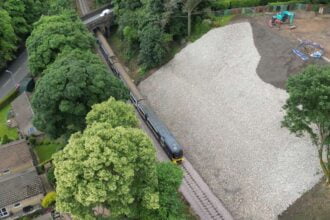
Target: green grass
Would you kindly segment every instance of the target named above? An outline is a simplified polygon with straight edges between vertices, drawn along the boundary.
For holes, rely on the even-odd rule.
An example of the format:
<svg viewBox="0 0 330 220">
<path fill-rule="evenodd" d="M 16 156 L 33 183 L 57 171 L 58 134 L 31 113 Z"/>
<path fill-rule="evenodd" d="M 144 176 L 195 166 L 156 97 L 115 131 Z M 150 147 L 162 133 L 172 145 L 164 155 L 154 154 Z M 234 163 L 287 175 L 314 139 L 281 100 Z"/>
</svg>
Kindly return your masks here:
<svg viewBox="0 0 330 220">
<path fill-rule="evenodd" d="M 16 128 L 9 128 L 7 125 L 7 117 L 8 113 L 10 110 L 10 104 L 7 104 L 7 105 L 0 109 L 0 137 L 2 137 L 5 135 L 7 135 L 9 139 L 13 140 L 17 140 L 18 138 L 18 133 Z"/>
<path fill-rule="evenodd" d="M 39 161 L 39 163 L 42 163 L 50 159 L 53 154 L 62 148 L 62 146 L 60 144 L 56 143 L 49 143 L 47 144 L 40 144 L 34 147 L 34 151 L 35 151 L 38 157 Z"/>
</svg>

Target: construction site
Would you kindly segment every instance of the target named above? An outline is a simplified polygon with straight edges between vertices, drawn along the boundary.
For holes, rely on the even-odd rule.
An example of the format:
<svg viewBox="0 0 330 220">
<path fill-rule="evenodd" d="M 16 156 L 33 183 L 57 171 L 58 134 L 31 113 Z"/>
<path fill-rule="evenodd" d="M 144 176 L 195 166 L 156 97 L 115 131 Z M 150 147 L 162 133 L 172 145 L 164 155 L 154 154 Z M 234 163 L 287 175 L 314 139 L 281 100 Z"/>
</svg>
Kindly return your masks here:
<svg viewBox="0 0 330 220">
<path fill-rule="evenodd" d="M 270 27 L 269 23 L 273 15 L 265 13 L 251 16 L 238 16 L 227 26 L 213 29 L 196 41 L 187 45 L 169 62 L 139 84 L 139 88 L 159 117 L 164 122 L 184 148 L 185 156 L 193 165 L 218 198 L 222 200 L 235 219 L 275 219 L 318 183 L 322 177 L 315 149 L 308 138 L 297 138 L 280 125 L 284 114 L 282 108 L 288 96 L 285 90 L 288 77 L 298 73 L 309 64 L 326 65 L 330 47 L 330 15 L 321 15 L 316 12 L 296 11 L 291 23 L 284 23 Z"/>
</svg>

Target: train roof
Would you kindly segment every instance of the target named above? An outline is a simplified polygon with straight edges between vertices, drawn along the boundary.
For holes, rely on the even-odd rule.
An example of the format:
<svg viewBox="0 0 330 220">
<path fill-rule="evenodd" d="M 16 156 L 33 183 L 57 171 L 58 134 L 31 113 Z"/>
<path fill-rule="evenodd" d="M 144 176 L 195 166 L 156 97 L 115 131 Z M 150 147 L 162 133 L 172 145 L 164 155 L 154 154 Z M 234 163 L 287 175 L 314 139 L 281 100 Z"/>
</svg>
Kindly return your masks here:
<svg viewBox="0 0 330 220">
<path fill-rule="evenodd" d="M 168 146 L 172 151 L 173 152 L 180 152 L 182 151 L 182 147 L 180 145 L 176 140 L 169 130 L 161 121 L 157 116 L 146 104 L 139 102 L 140 107 L 144 108 L 143 109 L 143 110 L 147 116 L 147 119 L 149 122 L 159 134 L 162 138 L 163 137 Z"/>
</svg>

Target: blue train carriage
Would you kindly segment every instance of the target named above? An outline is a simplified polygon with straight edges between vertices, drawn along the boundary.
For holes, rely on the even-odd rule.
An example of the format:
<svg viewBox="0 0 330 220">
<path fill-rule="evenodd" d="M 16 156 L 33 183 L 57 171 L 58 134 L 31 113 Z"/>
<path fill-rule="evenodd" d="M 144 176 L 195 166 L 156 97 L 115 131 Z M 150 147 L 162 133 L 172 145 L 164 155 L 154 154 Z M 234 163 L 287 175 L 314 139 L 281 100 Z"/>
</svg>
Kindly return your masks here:
<svg viewBox="0 0 330 220">
<path fill-rule="evenodd" d="M 148 126 L 154 134 L 155 136 L 166 153 L 171 160 L 173 162 L 177 164 L 181 163 L 183 159 L 183 151 L 181 146 L 176 140 L 167 128 L 158 118 L 154 112 L 145 104 L 143 99 L 141 100 L 137 100 L 133 95 L 131 99 L 133 103 L 134 104 L 135 104 L 139 112 L 142 116 Z"/>
</svg>

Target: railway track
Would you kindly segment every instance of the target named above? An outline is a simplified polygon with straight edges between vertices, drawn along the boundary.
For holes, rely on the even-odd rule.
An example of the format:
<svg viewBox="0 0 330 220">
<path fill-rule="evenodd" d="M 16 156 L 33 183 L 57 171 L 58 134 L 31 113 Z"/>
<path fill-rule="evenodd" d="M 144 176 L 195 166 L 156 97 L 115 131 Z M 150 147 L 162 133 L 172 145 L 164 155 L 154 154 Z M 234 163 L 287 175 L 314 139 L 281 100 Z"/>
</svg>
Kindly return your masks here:
<svg viewBox="0 0 330 220">
<path fill-rule="evenodd" d="M 232 220 L 233 218 L 231 215 L 221 202 L 211 191 L 207 185 L 199 175 L 193 167 L 188 160 L 184 160 L 182 164 L 182 168 L 184 172 L 184 177 L 183 182 L 179 190 L 185 198 L 192 208 L 197 215 L 203 220 Z M 122 65 L 114 59 L 115 55 L 103 34 L 97 30 L 95 34 L 99 41 L 103 51 L 107 51 L 107 54 L 101 54 L 102 58 L 108 59 L 108 65 L 110 65 L 110 69 L 114 69 L 114 65 L 116 66 L 115 71 L 124 82 L 134 95 L 138 98 L 143 98 L 142 96 Z M 82 15 L 88 14 L 89 10 L 86 0 L 75 0 L 79 6 Z M 158 145 L 156 150 L 162 150 Z M 152 134 L 150 131 L 148 135 Z"/>
</svg>

